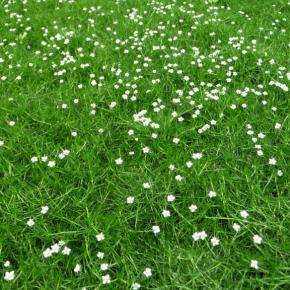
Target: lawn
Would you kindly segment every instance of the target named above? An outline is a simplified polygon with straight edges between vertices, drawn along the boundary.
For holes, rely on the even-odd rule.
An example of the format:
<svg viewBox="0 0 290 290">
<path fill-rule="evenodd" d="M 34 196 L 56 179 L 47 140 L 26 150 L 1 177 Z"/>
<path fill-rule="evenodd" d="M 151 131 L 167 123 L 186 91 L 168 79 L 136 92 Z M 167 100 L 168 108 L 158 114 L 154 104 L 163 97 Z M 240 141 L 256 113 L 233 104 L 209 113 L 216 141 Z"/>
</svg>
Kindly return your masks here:
<svg viewBox="0 0 290 290">
<path fill-rule="evenodd" d="M 156 289 L 161 290 L 230 289 L 289 289 L 290 285 L 290 177 L 290 111 L 289 91 L 290 83 L 289 22 L 290 2 L 285 0 L 12 0 L 1 0 L 0 12 L 0 289 L 81 290 L 103 289 L 120 290 Z"/>
</svg>

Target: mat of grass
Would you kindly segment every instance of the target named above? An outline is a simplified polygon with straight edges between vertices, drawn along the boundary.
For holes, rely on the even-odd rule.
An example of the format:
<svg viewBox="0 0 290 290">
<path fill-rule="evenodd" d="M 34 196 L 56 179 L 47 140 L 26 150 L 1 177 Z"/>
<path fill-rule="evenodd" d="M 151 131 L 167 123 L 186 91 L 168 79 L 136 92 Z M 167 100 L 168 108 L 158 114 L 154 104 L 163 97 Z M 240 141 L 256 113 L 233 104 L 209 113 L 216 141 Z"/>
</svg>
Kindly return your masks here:
<svg viewBox="0 0 290 290">
<path fill-rule="evenodd" d="M 243 1 L 229 0 L 97 0 L 3 0 L 0 9 L 0 289 L 112 289 L 116 290 L 129 289 L 191 290 L 200 289 L 290 289 L 289 196 L 289 128 L 289 18 L 290 6 L 286 0 Z"/>
</svg>

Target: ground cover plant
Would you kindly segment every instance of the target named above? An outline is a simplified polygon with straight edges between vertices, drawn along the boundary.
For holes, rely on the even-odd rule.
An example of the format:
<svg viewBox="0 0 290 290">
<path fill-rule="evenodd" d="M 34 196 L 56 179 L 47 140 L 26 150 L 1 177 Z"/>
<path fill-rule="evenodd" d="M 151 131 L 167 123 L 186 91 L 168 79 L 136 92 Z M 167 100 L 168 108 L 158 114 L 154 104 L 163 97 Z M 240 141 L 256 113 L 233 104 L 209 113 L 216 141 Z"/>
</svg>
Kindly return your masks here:
<svg viewBox="0 0 290 290">
<path fill-rule="evenodd" d="M 165 289 L 290 289 L 289 197 L 289 78 L 289 18 L 290 4 L 285 0 L 180 0 L 3 0 L 0 9 L 0 279 L 1 289 Z"/>
</svg>

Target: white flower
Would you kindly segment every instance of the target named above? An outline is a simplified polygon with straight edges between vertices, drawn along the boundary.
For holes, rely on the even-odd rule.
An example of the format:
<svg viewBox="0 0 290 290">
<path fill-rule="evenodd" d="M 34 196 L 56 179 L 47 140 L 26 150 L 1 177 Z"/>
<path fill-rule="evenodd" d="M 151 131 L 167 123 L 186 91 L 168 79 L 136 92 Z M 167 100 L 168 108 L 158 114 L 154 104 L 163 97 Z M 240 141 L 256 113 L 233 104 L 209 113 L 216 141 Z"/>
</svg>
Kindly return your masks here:
<svg viewBox="0 0 290 290">
<path fill-rule="evenodd" d="M 123 164 L 123 160 L 120 158 L 119 158 L 115 160 L 115 163 L 118 165 L 122 165 Z"/>
<path fill-rule="evenodd" d="M 0 146 L 3 146 L 4 145 L 4 141 L 2 140 L 0 140 Z"/>
<path fill-rule="evenodd" d="M 156 234 L 160 233 L 160 227 L 156 225 L 152 227 L 152 230 L 155 235 L 158 235 Z"/>
<path fill-rule="evenodd" d="M 30 227 L 32 227 L 35 223 L 33 219 L 31 218 L 27 221 L 27 225 Z"/>
<path fill-rule="evenodd" d="M 107 263 L 102 263 L 104 264 L 101 264 L 100 269 L 103 271 L 109 270 L 107 269 L 109 268 Z"/>
<path fill-rule="evenodd" d="M 207 237 L 207 235 L 205 231 L 201 231 L 203 232 L 200 232 L 200 239 L 203 240 Z"/>
<path fill-rule="evenodd" d="M 15 121 L 9 121 L 8 124 L 10 126 L 14 126 L 15 125 Z"/>
<path fill-rule="evenodd" d="M 239 224 L 235 223 L 233 225 L 233 229 L 237 232 L 239 232 L 241 227 Z"/>
<path fill-rule="evenodd" d="M 197 206 L 193 204 L 189 206 L 189 209 L 192 213 L 196 211 L 197 210 Z"/>
<path fill-rule="evenodd" d="M 256 260 L 251 260 L 251 262 L 250 267 L 256 269 L 258 269 L 258 261 Z"/>
<path fill-rule="evenodd" d="M 282 176 L 283 175 L 283 171 L 282 170 L 278 170 L 277 173 L 278 176 Z"/>
<path fill-rule="evenodd" d="M 38 157 L 34 156 L 31 158 L 31 162 L 34 163 L 38 161 Z"/>
<path fill-rule="evenodd" d="M 246 210 L 242 210 L 241 212 L 240 210 L 240 216 L 246 219 L 249 215 L 247 211 Z"/>
<path fill-rule="evenodd" d="M 167 198 L 168 203 L 169 202 L 173 202 L 175 200 L 175 196 L 173 195 L 168 195 Z"/>
<path fill-rule="evenodd" d="M 44 156 L 42 157 L 41 158 L 42 163 L 43 162 L 47 162 L 48 158 L 48 156 Z"/>
<path fill-rule="evenodd" d="M 192 157 L 194 160 L 201 159 L 203 155 L 201 154 L 203 153 L 194 153 L 193 152 Z"/>
<path fill-rule="evenodd" d="M 211 242 L 212 246 L 216 246 L 219 245 L 220 240 L 215 237 L 214 236 L 211 240 Z"/>
<path fill-rule="evenodd" d="M 71 135 L 72 137 L 76 137 L 77 136 L 77 132 L 72 132 Z"/>
<path fill-rule="evenodd" d="M 176 175 L 178 176 L 175 176 L 176 181 L 182 181 L 183 179 L 184 178 L 180 175 Z"/>
<path fill-rule="evenodd" d="M 7 271 L 6 273 L 5 271 L 4 280 L 9 281 L 13 280 L 15 277 L 15 272 L 13 271 L 8 272 L 10 271 Z"/>
<path fill-rule="evenodd" d="M 65 246 L 63 250 L 62 251 L 63 255 L 70 255 L 71 251 L 71 249 L 66 246 Z"/>
<path fill-rule="evenodd" d="M 92 86 L 96 86 L 97 84 L 96 80 L 92 80 L 91 83 Z"/>
<path fill-rule="evenodd" d="M 44 258 L 48 258 L 48 257 L 52 256 L 52 252 L 50 248 L 47 248 L 43 253 Z"/>
<path fill-rule="evenodd" d="M 70 151 L 66 149 L 66 150 L 63 151 L 63 152 L 58 155 L 59 159 L 64 159 L 68 154 L 69 156 Z"/>
<path fill-rule="evenodd" d="M 105 237 L 103 233 L 102 231 L 101 233 L 97 234 L 96 237 L 97 241 L 102 241 L 106 238 Z"/>
<path fill-rule="evenodd" d="M 58 253 L 60 251 L 61 245 L 58 243 L 56 243 L 52 245 L 50 249 L 52 254 L 54 253 Z"/>
<path fill-rule="evenodd" d="M 162 211 L 162 215 L 165 219 L 167 217 L 171 217 L 169 216 L 171 215 L 169 210 L 164 210 Z"/>
<path fill-rule="evenodd" d="M 46 214 L 48 212 L 49 208 L 48 206 L 42 206 L 41 209 L 41 214 Z"/>
<path fill-rule="evenodd" d="M 194 232 L 196 233 L 193 233 L 192 237 L 194 241 L 198 241 L 200 238 L 200 236 L 198 232 Z"/>
<path fill-rule="evenodd" d="M 275 126 L 276 131 L 277 130 L 281 128 L 282 125 L 280 123 L 276 123 Z"/>
<path fill-rule="evenodd" d="M 104 253 L 103 252 L 99 252 L 98 251 L 97 256 L 99 259 L 103 259 L 104 257 Z"/>
<path fill-rule="evenodd" d="M 147 154 L 148 153 L 150 152 L 150 148 L 149 147 L 146 147 L 142 148 L 143 153 Z"/>
<path fill-rule="evenodd" d="M 262 237 L 261 237 L 258 235 L 254 235 L 253 238 L 254 243 L 259 244 L 263 243 L 262 242 Z"/>
<path fill-rule="evenodd" d="M 109 274 L 102 276 L 102 282 L 103 284 L 107 284 L 111 283 L 111 279 Z"/>
<path fill-rule="evenodd" d="M 52 168 L 53 167 L 57 164 L 56 163 L 55 161 L 49 161 L 48 164 L 48 166 Z"/>
<path fill-rule="evenodd" d="M 141 285 L 139 283 L 135 283 L 133 284 L 132 285 L 132 290 L 137 290 L 141 288 Z"/>
<path fill-rule="evenodd" d="M 208 196 L 211 198 L 216 197 L 217 193 L 213 191 L 209 191 Z"/>
<path fill-rule="evenodd" d="M 128 197 L 127 198 L 127 203 L 129 204 L 133 204 L 134 202 L 134 200 L 135 198 L 131 196 L 130 196 Z"/>
<path fill-rule="evenodd" d="M 181 141 L 180 140 L 179 138 L 173 138 L 173 143 L 177 144 Z"/>
<path fill-rule="evenodd" d="M 205 239 L 207 236 L 206 232 L 204 231 L 200 232 L 197 232 L 193 233 L 192 237 L 194 241 L 202 240 L 206 240 Z"/>
<path fill-rule="evenodd" d="M 151 275 L 152 277 L 152 272 L 150 268 L 145 268 L 145 269 L 143 273 L 146 278 L 150 277 Z"/>
<path fill-rule="evenodd" d="M 77 273 L 79 273 L 81 271 L 81 267 L 80 264 L 76 264 L 75 269 L 74 267 L 74 272 Z"/>
<path fill-rule="evenodd" d="M 150 185 L 147 181 L 146 183 L 143 183 L 143 187 L 144 189 L 148 189 L 152 187 Z"/>
<path fill-rule="evenodd" d="M 172 164 L 169 165 L 169 170 L 173 171 L 174 169 L 175 171 L 175 166 Z"/>
<path fill-rule="evenodd" d="M 265 134 L 261 133 L 259 133 L 258 136 L 258 138 L 263 139 L 265 136 Z"/>
<path fill-rule="evenodd" d="M 5 260 L 4 267 L 6 268 L 10 266 L 10 261 L 8 259 L 6 262 Z"/>
<path fill-rule="evenodd" d="M 57 243 L 61 246 L 63 246 L 67 243 L 65 241 L 61 240 Z"/>
<path fill-rule="evenodd" d="M 270 158 L 269 161 L 269 165 L 276 165 L 277 164 L 277 160 L 273 158 Z"/>
<path fill-rule="evenodd" d="M 191 161 L 187 161 L 189 162 L 186 162 L 186 166 L 189 168 L 191 168 L 193 164 Z"/>
<path fill-rule="evenodd" d="M 112 109 L 118 104 L 114 101 L 110 103 L 109 107 Z"/>
</svg>

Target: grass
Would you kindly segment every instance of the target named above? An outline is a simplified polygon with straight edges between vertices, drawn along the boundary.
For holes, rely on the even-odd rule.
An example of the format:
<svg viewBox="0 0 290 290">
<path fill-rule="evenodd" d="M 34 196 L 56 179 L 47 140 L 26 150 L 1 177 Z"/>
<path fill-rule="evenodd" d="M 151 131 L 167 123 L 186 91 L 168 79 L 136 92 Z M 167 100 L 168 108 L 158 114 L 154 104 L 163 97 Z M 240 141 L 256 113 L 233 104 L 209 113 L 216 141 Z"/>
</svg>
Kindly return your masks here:
<svg viewBox="0 0 290 290">
<path fill-rule="evenodd" d="M 289 77 L 289 4 L 286 0 L 244 1 L 228 0 L 210 1 L 148 0 L 11 1 L 1 2 L 0 17 L 1 36 L 0 48 L 0 239 L 1 289 L 139 289 L 137 283 L 144 289 L 174 290 L 217 289 L 288 289 L 290 284 L 289 197 Z M 66 243 L 49 257 L 44 257 L 44 251 L 60 241 Z M 204 231 L 208 234 L 205 240 L 194 241 L 192 234 Z M 146 277 L 143 273 L 146 268 L 151 268 L 152 276 Z M 192 153 L 202 153 L 201 159 L 192 159 Z M 262 243 L 254 243 L 255 234 L 262 238 Z M 152 226 L 160 227 L 160 233 L 153 234 Z M 246 219 L 240 215 L 244 209 L 250 214 Z M 106 237 L 99 242 L 96 237 L 101 232 Z M 61 253 L 65 246 L 71 250 L 68 255 Z M 233 223 L 240 224 L 240 231 L 233 230 Z M 220 241 L 215 247 L 211 240 L 214 236 Z M 189 210 L 192 203 L 198 207 L 194 213 Z M 169 218 L 162 215 L 164 210 L 170 210 Z M 207 196 L 210 191 L 216 192 L 216 198 Z M 49 207 L 47 213 L 40 213 L 43 206 Z M 258 261 L 258 267 L 250 267 L 253 260 Z M 127 203 L 127 197 L 134 197 L 134 203 Z M 101 270 L 101 264 L 108 264 L 108 270 Z M 176 198 L 173 202 L 167 201 L 170 194 Z M 104 259 L 99 258 L 97 252 L 104 252 Z M 81 272 L 73 271 L 78 263 Z M 150 188 L 143 188 L 149 182 Z"/>
</svg>

